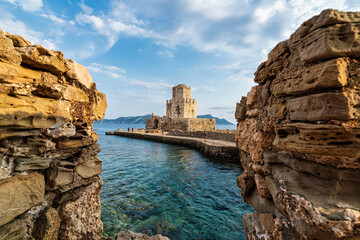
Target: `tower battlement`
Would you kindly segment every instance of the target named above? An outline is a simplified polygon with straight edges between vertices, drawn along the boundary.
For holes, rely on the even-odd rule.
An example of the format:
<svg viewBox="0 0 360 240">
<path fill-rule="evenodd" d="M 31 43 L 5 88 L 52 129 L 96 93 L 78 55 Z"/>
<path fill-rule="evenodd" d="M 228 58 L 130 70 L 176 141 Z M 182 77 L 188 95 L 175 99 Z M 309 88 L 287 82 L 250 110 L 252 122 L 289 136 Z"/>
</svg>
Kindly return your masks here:
<svg viewBox="0 0 360 240">
<path fill-rule="evenodd" d="M 196 118 L 197 114 L 197 111 L 196 100 L 191 98 L 191 87 L 188 87 L 184 84 L 180 84 L 172 88 L 172 99 L 168 100 L 166 104 L 166 117 L 171 118 Z"/>
</svg>

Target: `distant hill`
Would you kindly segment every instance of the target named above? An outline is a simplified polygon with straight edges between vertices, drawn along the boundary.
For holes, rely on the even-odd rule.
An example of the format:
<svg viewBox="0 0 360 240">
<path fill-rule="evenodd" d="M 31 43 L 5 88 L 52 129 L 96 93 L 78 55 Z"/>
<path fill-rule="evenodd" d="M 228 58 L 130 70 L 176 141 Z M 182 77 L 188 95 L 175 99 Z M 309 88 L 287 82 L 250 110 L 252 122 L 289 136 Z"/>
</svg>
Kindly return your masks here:
<svg viewBox="0 0 360 240">
<path fill-rule="evenodd" d="M 145 119 L 150 118 L 152 118 L 152 115 L 150 114 L 142 116 L 137 116 L 121 117 L 114 119 L 104 119 L 96 122 L 99 123 L 105 124 L 109 123 L 124 124 L 145 124 Z"/>
<path fill-rule="evenodd" d="M 114 119 L 105 119 L 98 121 L 97 122 L 97 123 L 106 124 L 114 124 L 112 123 L 121 124 L 145 124 L 145 119 L 150 118 L 153 116 L 151 114 L 147 114 L 149 115 L 137 116 L 121 117 Z M 219 119 L 221 118 L 213 117 L 212 115 L 208 114 L 204 115 L 199 115 L 196 117 L 201 118 L 215 118 L 216 120 L 216 124 L 225 125 L 235 125 L 223 118 Z"/>
<path fill-rule="evenodd" d="M 223 125 L 234 125 L 234 124 L 230 122 L 223 118 L 218 118 L 213 116 L 209 114 L 205 114 L 207 115 L 198 115 L 197 118 L 215 118 L 216 120 L 216 124 Z"/>
</svg>

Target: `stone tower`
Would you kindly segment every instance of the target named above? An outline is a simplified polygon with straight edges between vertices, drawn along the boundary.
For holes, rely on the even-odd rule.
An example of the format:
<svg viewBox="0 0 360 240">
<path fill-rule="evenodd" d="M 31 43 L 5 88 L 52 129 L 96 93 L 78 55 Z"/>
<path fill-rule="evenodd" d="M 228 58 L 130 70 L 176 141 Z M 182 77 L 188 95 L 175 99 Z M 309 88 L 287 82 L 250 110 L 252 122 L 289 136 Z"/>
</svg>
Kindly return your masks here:
<svg viewBox="0 0 360 240">
<path fill-rule="evenodd" d="M 168 100 L 167 99 L 166 113 L 166 117 L 171 118 L 196 118 L 197 114 L 196 107 L 196 100 L 191 98 L 191 87 L 188 87 L 184 84 L 180 84 L 174 87 L 173 86 L 173 90 L 172 99 Z"/>
</svg>

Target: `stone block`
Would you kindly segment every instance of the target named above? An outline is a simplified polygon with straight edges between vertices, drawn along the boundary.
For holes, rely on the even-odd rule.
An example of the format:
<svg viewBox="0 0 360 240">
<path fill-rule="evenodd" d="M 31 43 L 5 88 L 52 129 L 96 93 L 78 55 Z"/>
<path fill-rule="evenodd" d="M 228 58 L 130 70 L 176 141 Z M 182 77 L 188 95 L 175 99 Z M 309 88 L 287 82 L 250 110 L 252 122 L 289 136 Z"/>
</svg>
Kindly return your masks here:
<svg viewBox="0 0 360 240">
<path fill-rule="evenodd" d="M 272 93 L 277 97 L 288 95 L 294 95 L 302 93 L 306 93 L 334 88 L 339 88 L 344 86 L 347 84 L 348 72 L 348 67 L 345 59 L 339 58 L 315 65 L 308 68 L 303 73 L 300 78 L 290 79 L 280 82 L 276 84 L 272 87 Z"/>
<path fill-rule="evenodd" d="M 275 228 L 274 220 L 273 215 L 272 213 L 266 213 L 262 214 L 259 214 L 259 219 L 263 229 L 268 232 L 272 232 Z"/>
<path fill-rule="evenodd" d="M 309 33 L 319 28 L 323 28 L 329 26 L 342 23 L 355 23 L 360 21 L 360 16 L 359 12 L 344 12 L 332 9 L 325 9 L 320 14 L 313 17 L 303 23 L 291 36 L 289 40 L 289 44 L 293 44 L 298 41 Z"/>
<path fill-rule="evenodd" d="M 50 173 L 49 174 L 49 180 L 53 188 L 56 188 L 60 186 L 72 183 L 74 180 L 74 171 L 75 170 L 62 167 L 54 167 L 56 168 L 52 168 Z"/>
<path fill-rule="evenodd" d="M 91 145 L 93 143 L 93 139 L 92 141 L 91 137 L 83 137 L 85 138 L 77 139 L 67 139 L 63 141 L 59 141 L 57 144 L 57 147 L 60 148 L 78 148 Z"/>
<path fill-rule="evenodd" d="M 26 238 L 26 234 L 28 230 L 27 222 L 25 218 L 20 217 L 2 226 L 0 226 L 0 240 L 25 240 Z"/>
<path fill-rule="evenodd" d="M 359 136 L 360 132 L 360 128 L 349 128 L 342 126 L 326 124 L 293 123 L 277 126 L 276 131 L 276 135 L 273 144 L 276 148 L 290 151 L 320 155 L 342 156 L 347 157 L 356 158 L 360 157 L 360 141 Z"/>
<path fill-rule="evenodd" d="M 301 158 L 297 158 L 293 156 L 286 154 L 274 151 L 268 151 L 264 152 L 263 157 L 264 155 L 264 160 L 265 166 L 268 171 L 272 171 L 268 167 L 272 165 L 284 165 L 299 172 L 301 172 L 318 177 L 324 179 L 334 180 L 335 179 L 341 181 L 347 181 L 360 182 L 360 169 L 356 169 L 338 168 L 336 167 L 305 160 Z"/>
<path fill-rule="evenodd" d="M 280 59 L 280 60 L 274 62 L 267 66 L 266 62 L 261 64 L 258 69 L 255 73 L 255 77 L 254 81 L 257 83 L 262 84 L 264 84 L 266 81 L 274 79 L 276 76 L 283 68 L 284 59 Z"/>
<path fill-rule="evenodd" d="M 267 108 L 267 114 L 268 116 L 276 118 L 280 120 L 284 119 L 285 115 L 284 115 L 285 113 L 284 112 L 286 108 L 286 106 L 285 104 L 281 104 L 275 103 L 276 104 L 269 105 Z"/>
<path fill-rule="evenodd" d="M 128 230 L 126 231 L 121 231 L 115 236 L 115 240 L 170 240 L 170 239 L 166 237 L 159 234 L 156 235 L 152 237 L 148 236 L 147 234 L 137 233 Z"/>
<path fill-rule="evenodd" d="M 288 155 L 274 152 L 268 152 L 264 154 L 264 160 L 276 182 L 279 182 L 280 188 L 291 194 L 298 194 L 311 203 L 320 211 L 322 215 L 329 219 L 336 220 L 345 220 L 347 216 L 344 211 L 351 213 L 350 209 L 360 210 L 360 189 L 356 186 L 359 180 L 359 169 L 350 169 L 338 168 L 331 166 L 308 161 Z M 352 211 L 354 218 L 357 213 Z"/>
<path fill-rule="evenodd" d="M 288 44 L 287 40 L 282 42 L 280 42 L 269 52 L 268 56 L 268 59 L 267 64 L 274 62 L 278 60 L 280 56 L 284 55 L 285 53 L 289 51 Z"/>
<path fill-rule="evenodd" d="M 35 223 L 34 228 L 32 235 L 35 239 L 48 240 L 57 240 L 58 238 L 58 233 L 60 226 L 61 220 L 56 209 L 52 208 L 49 208 L 37 219 Z"/>
<path fill-rule="evenodd" d="M 93 82 L 92 83 L 92 78 L 87 69 L 85 66 L 79 64 L 75 61 L 71 59 L 67 59 L 66 62 L 67 69 L 68 69 L 66 73 L 71 79 L 75 79 L 77 80 L 87 88 L 90 88 Z"/>
<path fill-rule="evenodd" d="M 59 126 L 56 126 L 56 128 L 46 129 L 46 135 L 47 135 L 53 138 L 66 137 L 68 138 L 74 136 L 76 133 L 76 127 L 70 122 L 67 123 Z"/>
<path fill-rule="evenodd" d="M 314 31 L 316 29 L 320 28 L 341 23 L 355 23 L 360 22 L 360 13 L 358 12 L 344 12 L 332 9 L 327 9 L 322 11 L 320 15 L 316 16 L 316 19 L 312 25 L 310 29 L 310 31 Z"/>
<path fill-rule="evenodd" d="M 246 102 L 247 107 L 250 107 L 256 102 L 257 98 L 257 92 L 258 86 L 254 86 L 247 95 Z"/>
<path fill-rule="evenodd" d="M 102 171 L 102 163 L 100 159 L 96 156 L 95 156 L 91 158 L 82 163 L 77 166 L 76 171 L 82 178 L 89 178 L 96 175 L 100 174 Z"/>
<path fill-rule="evenodd" d="M 60 239 L 99 239 L 102 234 L 103 229 L 103 225 L 100 218 L 101 211 L 100 210 L 101 206 L 99 193 L 101 189 L 102 183 L 100 177 L 96 177 L 96 179 L 89 185 L 81 189 L 79 193 L 79 198 L 73 201 L 69 201 L 65 203 L 61 206 L 59 211 L 59 215 L 62 220 L 58 237 Z"/>
<path fill-rule="evenodd" d="M 13 45 L 13 43 L 11 39 L 7 37 L 6 36 L 4 32 L 0 30 L 0 59 L 3 61 L 16 65 L 20 65 L 22 60 L 21 56 L 16 50 Z"/>
<path fill-rule="evenodd" d="M 57 119 L 63 118 L 64 119 L 71 119 L 71 114 L 70 116 L 69 110 L 71 107 L 71 102 L 63 100 L 55 101 L 53 99 L 36 97 L 24 96 L 10 96 L 7 94 L 0 94 L 0 125 L 6 126 L 9 125 L 16 126 L 21 125 L 30 128 L 49 128 L 56 123 Z M 27 120 L 24 122 L 20 121 L 23 119 Z M 37 125 L 38 122 L 41 125 Z"/>
<path fill-rule="evenodd" d="M 353 107 L 353 106 L 358 104 L 358 94 L 350 92 L 346 93 L 334 93 L 330 92 L 328 93 L 315 94 L 297 98 L 287 100 L 287 107 L 289 111 L 290 117 L 291 120 L 308 121 L 335 120 L 344 120 L 357 119 L 359 116 L 359 110 Z"/>
<path fill-rule="evenodd" d="M 45 183 L 43 175 L 36 173 L 30 173 L 29 175 L 21 176 L 15 176 L 5 179 L 0 180 L 0 196 L 3 196 L 0 202 L 0 226 L 6 224 L 32 207 L 36 205 L 44 200 L 45 188 Z"/>
<path fill-rule="evenodd" d="M 188 131 L 202 131 L 206 130 L 208 131 L 212 131 L 216 129 L 216 119 L 197 118 L 189 118 L 188 120 L 187 118 L 188 126 Z M 170 120 L 173 122 L 173 128 L 176 123 L 176 122 L 181 125 L 177 128 L 180 130 L 185 129 L 181 127 L 182 123 L 181 120 L 179 119 L 181 121 L 176 121 L 175 119 Z"/>
<path fill-rule="evenodd" d="M 50 164 L 52 161 L 52 159 L 46 158 L 17 158 L 15 161 L 15 166 L 14 171 L 19 171 L 19 172 L 23 171 L 36 170 L 45 169 L 49 168 Z"/>
<path fill-rule="evenodd" d="M 267 239 L 269 234 L 266 234 L 266 230 L 263 229 L 259 218 L 259 214 L 257 213 L 253 213 L 251 214 L 245 214 L 243 217 L 243 222 L 246 239 Z M 264 236 L 264 238 L 258 238 L 253 236 Z"/>
<path fill-rule="evenodd" d="M 60 85 L 57 87 L 61 89 L 63 99 L 71 101 L 76 101 L 86 103 L 84 102 L 89 102 L 89 98 L 86 93 L 82 90 L 76 87 L 72 86 L 62 86 Z"/>
<path fill-rule="evenodd" d="M 261 110 L 259 109 L 250 109 L 252 110 L 248 110 L 246 113 L 246 116 L 249 117 L 257 117 L 261 112 Z"/>
<path fill-rule="evenodd" d="M 32 70 L 25 67 L 21 66 L 14 65 L 6 62 L 0 62 L 0 78 L 4 81 L 8 83 L 17 83 L 15 84 L 24 83 L 33 83 L 35 78 L 35 81 L 39 81 L 42 77 L 42 73 L 41 72 Z"/>
<path fill-rule="evenodd" d="M 25 47 L 31 45 L 31 42 L 23 38 L 22 36 L 5 32 L 6 37 L 7 37 L 12 40 L 14 48 L 15 47 Z"/>
<path fill-rule="evenodd" d="M 356 58 L 360 57 L 360 23 L 342 23 L 314 30 L 304 37 L 298 42 L 290 46 L 290 50 L 294 52 L 298 51 L 300 56 L 300 60 L 307 63 L 319 61 L 333 58 L 344 57 L 352 57 Z"/>
<path fill-rule="evenodd" d="M 46 49 L 40 45 L 33 45 L 29 46 L 16 48 L 21 55 L 22 59 L 22 64 L 29 67 L 44 70 L 42 71 L 47 71 L 57 76 L 58 76 L 66 71 L 65 60 L 62 52 L 58 51 L 54 51 Z"/>
<path fill-rule="evenodd" d="M 106 96 L 105 94 L 100 92 L 96 92 L 96 100 L 93 109 L 93 115 L 95 116 L 94 121 L 100 120 L 101 119 L 105 117 L 106 109 L 107 107 Z"/>
<path fill-rule="evenodd" d="M 238 119 L 236 120 L 241 121 L 245 119 L 246 117 L 246 97 L 242 97 L 241 101 L 239 102 L 241 103 L 236 103 L 235 119 Z"/>
</svg>

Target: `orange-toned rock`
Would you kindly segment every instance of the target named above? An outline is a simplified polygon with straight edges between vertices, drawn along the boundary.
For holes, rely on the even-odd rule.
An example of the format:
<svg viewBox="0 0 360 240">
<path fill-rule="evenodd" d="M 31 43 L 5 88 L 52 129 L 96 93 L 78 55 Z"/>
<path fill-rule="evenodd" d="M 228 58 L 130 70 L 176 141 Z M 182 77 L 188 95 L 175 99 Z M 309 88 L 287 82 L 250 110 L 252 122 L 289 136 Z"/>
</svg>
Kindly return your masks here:
<svg viewBox="0 0 360 240">
<path fill-rule="evenodd" d="M 3 62 L 7 62 L 16 65 L 20 65 L 22 61 L 21 54 L 14 48 L 13 41 L 5 35 L 5 33 L 0 30 L 0 60 Z"/>
<path fill-rule="evenodd" d="M 58 51 L 54 51 L 46 49 L 40 45 L 31 45 L 29 46 L 16 48 L 21 55 L 22 59 L 22 64 L 29 67 L 43 70 L 48 71 L 53 74 L 57 76 L 63 74 L 66 70 L 66 65 L 64 57 L 62 52 Z"/>
<path fill-rule="evenodd" d="M 305 93 L 318 91 L 323 89 L 327 89 L 343 87 L 347 84 L 348 73 L 348 69 L 347 62 L 343 58 L 339 58 L 315 65 L 311 67 L 304 69 L 303 72 L 299 78 L 291 79 L 287 79 L 278 83 L 273 85 L 272 89 L 272 93 L 277 97 L 289 95 L 295 95 Z"/>
<path fill-rule="evenodd" d="M 98 175 L 102 172 L 101 160 L 95 155 L 100 151 L 96 142 L 97 136 L 92 127 L 93 121 L 103 119 L 106 109 L 106 99 L 105 94 L 98 92 L 86 68 L 72 60 L 65 60 L 62 52 L 49 50 L 39 45 L 32 45 L 20 36 L 0 32 L 0 109 L 0 196 L 2 196 L 0 203 L 0 239 L 25 239 L 31 235 L 38 239 L 78 239 L 99 239 L 102 233 L 102 225 L 100 219 L 100 206 L 99 193 L 102 183 Z M 71 204 L 77 199 L 73 196 L 79 197 L 76 209 Z"/>
<path fill-rule="evenodd" d="M 7 32 L 5 32 L 5 36 L 12 40 L 14 48 L 15 47 L 25 47 L 31 45 L 31 42 L 25 39 L 19 35 L 15 35 Z"/>
<path fill-rule="evenodd" d="M 66 60 L 66 65 L 68 69 L 66 73 L 69 77 L 69 78 L 78 80 L 79 82 L 88 88 L 90 88 L 92 84 L 92 78 L 88 71 L 86 67 L 79 64 L 75 61 L 71 59 L 67 59 L 69 60 Z"/>
<path fill-rule="evenodd" d="M 260 64 L 254 80 L 258 85 L 252 88 L 248 95 L 237 106 L 236 114 L 238 122 L 235 138 L 238 147 L 241 151 L 240 159 L 244 168 L 243 174 L 237 180 L 245 201 L 255 207 L 255 213 L 244 216 L 243 220 L 245 232 L 248 239 L 360 239 L 360 193 L 357 187 L 360 183 L 360 69 L 360 12 L 341 12 L 334 10 L 324 10 L 321 14 L 306 21 L 289 39 L 278 44 L 268 55 L 268 60 Z"/>
<path fill-rule="evenodd" d="M 0 226 L 1 226 L 9 222 L 29 209 L 44 200 L 45 190 L 45 184 L 44 177 L 40 174 L 36 173 L 32 173 L 26 176 L 16 176 L 6 179 L 0 180 L 0 196 L 4 196 L 0 202 Z"/>
</svg>

